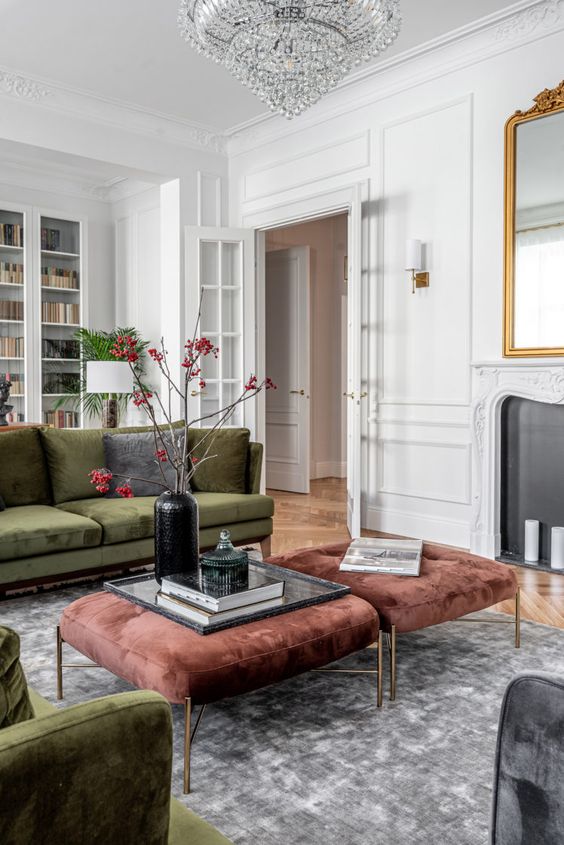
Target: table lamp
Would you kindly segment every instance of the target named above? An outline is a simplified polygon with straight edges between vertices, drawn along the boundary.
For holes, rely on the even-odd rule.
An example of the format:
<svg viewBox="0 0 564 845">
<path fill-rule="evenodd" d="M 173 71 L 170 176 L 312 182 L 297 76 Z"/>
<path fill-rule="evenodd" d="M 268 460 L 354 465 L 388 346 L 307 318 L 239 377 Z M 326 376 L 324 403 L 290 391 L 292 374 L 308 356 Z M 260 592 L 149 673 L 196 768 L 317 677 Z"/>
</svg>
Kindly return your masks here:
<svg viewBox="0 0 564 845">
<path fill-rule="evenodd" d="M 86 388 L 88 393 L 94 393 L 105 394 L 102 403 L 102 428 L 116 428 L 118 423 L 118 406 L 116 394 L 130 394 L 133 389 L 133 377 L 128 363 L 123 361 L 88 361 L 86 365 Z"/>
</svg>

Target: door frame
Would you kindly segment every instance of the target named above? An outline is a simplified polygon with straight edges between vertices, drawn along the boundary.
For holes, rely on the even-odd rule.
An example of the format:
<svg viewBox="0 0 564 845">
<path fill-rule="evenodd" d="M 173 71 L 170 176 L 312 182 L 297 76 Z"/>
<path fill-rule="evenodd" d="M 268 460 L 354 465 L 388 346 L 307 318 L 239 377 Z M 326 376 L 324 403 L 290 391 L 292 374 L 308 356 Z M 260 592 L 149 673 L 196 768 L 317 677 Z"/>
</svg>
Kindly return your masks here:
<svg viewBox="0 0 564 845">
<path fill-rule="evenodd" d="M 344 213 L 349 214 L 349 242 L 354 245 L 348 256 L 349 272 L 349 291 L 354 287 L 359 302 L 363 297 L 362 285 L 363 273 L 368 266 L 368 243 L 367 218 L 362 211 L 369 199 L 369 180 L 363 179 L 331 190 L 323 191 L 285 202 L 277 202 L 271 206 L 243 214 L 241 220 L 242 227 L 254 229 L 256 234 L 256 267 L 254 292 L 254 302 L 248 297 L 246 321 L 254 320 L 255 334 L 249 341 L 253 346 L 257 372 L 264 375 L 266 359 L 265 317 L 265 231 Z M 247 424 L 252 428 L 258 441 L 265 442 L 266 425 L 265 398 L 261 393 L 250 410 Z M 349 363 L 349 367 L 355 367 L 354 380 L 360 385 L 362 378 L 362 363 L 360 359 Z M 350 227 L 354 220 L 361 229 L 360 237 L 350 239 Z M 363 484 L 357 487 L 359 501 L 355 503 L 357 514 L 361 513 L 361 496 Z M 358 442 L 359 455 L 363 445 Z M 359 324 L 358 329 L 360 338 L 361 328 Z"/>
</svg>

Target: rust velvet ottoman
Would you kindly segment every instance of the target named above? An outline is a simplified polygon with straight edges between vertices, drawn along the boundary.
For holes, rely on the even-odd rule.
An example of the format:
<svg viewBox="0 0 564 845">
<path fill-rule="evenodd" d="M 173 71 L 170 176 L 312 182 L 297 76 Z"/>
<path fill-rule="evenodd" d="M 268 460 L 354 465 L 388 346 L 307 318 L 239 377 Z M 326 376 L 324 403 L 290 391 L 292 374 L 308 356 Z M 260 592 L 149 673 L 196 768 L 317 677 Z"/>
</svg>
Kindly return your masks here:
<svg viewBox="0 0 564 845">
<path fill-rule="evenodd" d="M 189 793 L 190 777 L 190 744 L 201 718 L 201 709 L 191 738 L 191 711 L 194 704 L 202 705 L 255 690 L 307 671 L 320 668 L 374 643 L 378 643 L 378 707 L 382 696 L 382 642 L 379 636 L 379 618 L 372 605 L 352 595 L 219 631 L 203 636 L 187 627 L 108 592 L 98 592 L 72 602 L 63 612 L 57 632 L 57 686 L 59 699 L 63 696 L 62 669 L 79 665 L 62 661 L 62 644 L 66 642 L 95 663 L 139 688 L 159 692 L 172 703 L 185 706 L 184 789 Z"/>
<path fill-rule="evenodd" d="M 419 577 L 412 577 L 383 574 L 341 572 L 339 566 L 348 548 L 349 542 L 324 546 L 300 549 L 269 557 L 266 562 L 349 586 L 353 594 L 369 602 L 378 612 L 381 628 L 387 635 L 390 653 L 390 698 L 394 700 L 396 692 L 396 634 L 410 632 L 441 623 L 455 620 L 508 599 L 515 599 L 515 648 L 520 646 L 520 594 L 515 573 L 507 565 L 462 551 L 424 543 Z"/>
</svg>

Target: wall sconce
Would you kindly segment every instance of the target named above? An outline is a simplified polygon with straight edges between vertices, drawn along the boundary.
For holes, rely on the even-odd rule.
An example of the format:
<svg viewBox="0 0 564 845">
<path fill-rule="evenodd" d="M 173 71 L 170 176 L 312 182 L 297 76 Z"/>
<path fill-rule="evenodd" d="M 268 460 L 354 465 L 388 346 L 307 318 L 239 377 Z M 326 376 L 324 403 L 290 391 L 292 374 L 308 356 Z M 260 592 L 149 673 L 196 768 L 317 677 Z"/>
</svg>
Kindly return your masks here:
<svg viewBox="0 0 564 845">
<path fill-rule="evenodd" d="M 406 256 L 405 269 L 412 273 L 412 293 L 415 293 L 416 288 L 422 288 L 429 287 L 429 272 L 421 272 L 422 264 L 422 241 L 415 239 L 410 239 L 406 241 Z"/>
</svg>

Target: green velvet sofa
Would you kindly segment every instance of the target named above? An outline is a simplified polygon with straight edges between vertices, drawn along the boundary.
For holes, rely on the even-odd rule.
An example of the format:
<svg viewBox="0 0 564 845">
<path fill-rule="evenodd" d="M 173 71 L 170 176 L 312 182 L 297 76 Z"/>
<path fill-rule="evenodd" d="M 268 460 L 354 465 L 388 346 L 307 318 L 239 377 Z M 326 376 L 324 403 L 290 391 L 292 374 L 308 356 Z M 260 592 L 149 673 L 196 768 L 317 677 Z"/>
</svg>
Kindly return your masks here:
<svg viewBox="0 0 564 845">
<path fill-rule="evenodd" d="M 37 584 L 60 581 L 83 575 L 114 571 L 151 562 L 154 554 L 154 497 L 106 498 L 95 490 L 88 476 L 90 470 L 104 466 L 103 429 L 67 430 L 40 428 L 26 428 L 14 431 L 0 432 L 0 495 L 6 507 L 0 514 L 0 593 Z M 223 429 L 217 436 L 213 446 L 217 456 L 203 463 L 194 476 L 193 490 L 199 504 L 200 530 L 200 548 L 205 549 L 216 545 L 221 528 L 229 528 L 234 543 L 262 542 L 264 552 L 268 555 L 274 506 L 272 498 L 260 494 L 262 445 L 250 442 L 248 429 Z M 143 431 L 147 428 L 114 429 L 111 433 Z M 190 435 L 196 445 L 200 433 L 195 429 Z"/>
<path fill-rule="evenodd" d="M 122 845 L 127 842 L 142 845 L 229 845 L 228 839 L 170 796 L 172 759 L 172 726 L 170 705 L 158 694 L 151 692 L 124 693 L 61 709 L 56 708 L 27 686 L 19 660 L 19 639 L 13 630 L 0 627 L 0 838 L 3 845 L 82 843 L 90 845 Z"/>
</svg>

